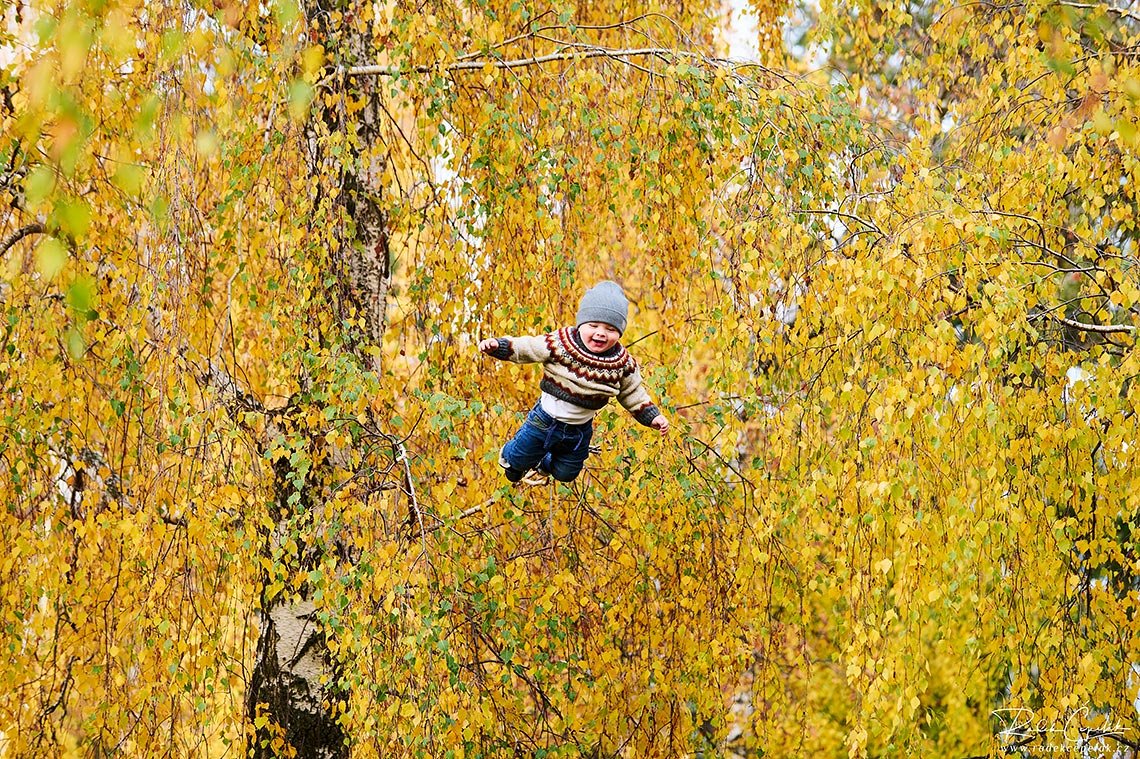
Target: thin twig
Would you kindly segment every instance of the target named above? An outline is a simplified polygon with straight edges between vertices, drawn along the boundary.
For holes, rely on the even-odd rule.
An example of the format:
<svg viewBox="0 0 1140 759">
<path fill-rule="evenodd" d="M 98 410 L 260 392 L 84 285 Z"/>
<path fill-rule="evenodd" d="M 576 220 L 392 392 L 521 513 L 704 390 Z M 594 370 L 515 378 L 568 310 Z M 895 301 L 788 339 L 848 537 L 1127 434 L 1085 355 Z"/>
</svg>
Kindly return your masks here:
<svg viewBox="0 0 1140 759">
<path fill-rule="evenodd" d="M 404 445 L 400 443 L 397 450 L 396 461 L 403 463 L 405 484 L 405 491 L 409 498 L 410 505 L 412 510 L 410 516 L 414 516 L 418 524 L 422 546 L 423 556 L 427 557 L 426 533 L 421 512 L 416 496 L 407 451 Z"/>
<path fill-rule="evenodd" d="M 751 488 L 755 488 L 755 484 L 730 462 L 726 460 L 709 444 L 699 438 L 689 435 L 688 438 L 700 444 L 710 453 L 735 474 L 745 483 Z M 715 435 L 713 439 L 715 442 Z"/>
<path fill-rule="evenodd" d="M 481 512 L 484 507 L 491 503 L 490 499 L 482 504 L 471 507 L 459 513 L 453 520 L 458 521 L 469 517 Z M 447 523 L 440 521 L 439 523 L 427 528 L 425 532 L 431 533 L 446 527 L 451 529 Z"/>
<path fill-rule="evenodd" d="M 859 222 L 882 237 L 887 237 L 877 225 L 858 216 L 835 210 L 821 209 L 811 209 L 798 208 L 790 210 L 794 215 L 799 213 L 817 215 L 831 215 Z"/>
<path fill-rule="evenodd" d="M 424 168 L 428 179 L 427 184 L 431 190 L 433 200 L 438 203 L 439 201 L 439 194 L 435 183 L 430 178 L 434 173 L 429 164 L 416 150 L 411 141 L 400 126 L 398 121 L 388 109 L 386 108 L 381 100 L 377 97 L 376 102 L 380 109 L 387 117 L 393 128 L 411 152 Z M 398 175 L 399 172 L 394 170 L 392 175 Z"/>
<path fill-rule="evenodd" d="M 1056 273 L 1067 274 L 1094 273 L 1101 270 L 1100 267 L 1062 268 L 1043 261 L 1023 261 L 1018 263 L 1025 265 L 1045 267 L 1051 269 Z M 1024 243 L 1031 247 L 1040 247 L 1030 242 Z M 1049 276 L 1045 275 L 1046 279 Z"/>
</svg>

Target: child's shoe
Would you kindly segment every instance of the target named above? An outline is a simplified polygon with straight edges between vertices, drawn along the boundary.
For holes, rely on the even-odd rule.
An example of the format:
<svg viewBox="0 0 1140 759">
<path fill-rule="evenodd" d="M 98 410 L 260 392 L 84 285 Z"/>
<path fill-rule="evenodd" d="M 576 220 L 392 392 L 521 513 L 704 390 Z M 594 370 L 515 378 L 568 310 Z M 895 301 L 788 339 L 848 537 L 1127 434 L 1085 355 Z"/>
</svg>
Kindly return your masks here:
<svg viewBox="0 0 1140 759">
<path fill-rule="evenodd" d="M 532 469 L 521 480 L 523 483 L 534 486 L 543 486 L 549 484 L 550 478 L 549 474 L 540 469 Z"/>
<path fill-rule="evenodd" d="M 512 483 L 517 483 L 524 476 L 516 470 L 512 469 L 502 453 L 505 448 L 500 450 L 500 454 L 498 460 L 498 464 L 504 471 L 504 473 L 508 481 Z"/>
<path fill-rule="evenodd" d="M 534 486 L 543 486 L 548 484 L 551 479 L 551 475 L 546 466 L 551 457 L 548 453 L 534 468 L 526 473 L 521 480 L 523 483 Z"/>
</svg>

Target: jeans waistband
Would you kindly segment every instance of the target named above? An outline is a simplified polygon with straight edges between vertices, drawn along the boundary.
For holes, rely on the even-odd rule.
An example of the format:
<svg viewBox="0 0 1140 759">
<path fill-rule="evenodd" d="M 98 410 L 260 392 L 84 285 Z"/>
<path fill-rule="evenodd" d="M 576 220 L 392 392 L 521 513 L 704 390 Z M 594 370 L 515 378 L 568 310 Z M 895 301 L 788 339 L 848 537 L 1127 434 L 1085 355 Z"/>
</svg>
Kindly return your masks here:
<svg viewBox="0 0 1140 759">
<path fill-rule="evenodd" d="M 582 430 L 592 426 L 592 420 L 586 422 L 581 424 L 573 424 L 561 421 L 553 417 L 541 408 L 541 402 L 537 402 L 530 413 L 534 413 L 540 421 L 549 426 L 554 425 L 559 425 L 565 428 L 573 430 Z"/>
</svg>

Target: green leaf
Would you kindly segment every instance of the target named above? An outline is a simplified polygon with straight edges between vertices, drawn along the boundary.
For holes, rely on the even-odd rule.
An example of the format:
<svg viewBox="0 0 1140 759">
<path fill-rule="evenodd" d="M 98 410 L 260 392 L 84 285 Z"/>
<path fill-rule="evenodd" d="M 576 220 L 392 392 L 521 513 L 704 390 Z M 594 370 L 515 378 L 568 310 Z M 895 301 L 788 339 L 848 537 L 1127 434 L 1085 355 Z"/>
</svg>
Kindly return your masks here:
<svg viewBox="0 0 1140 759">
<path fill-rule="evenodd" d="M 195 137 L 195 146 L 199 154 L 203 156 L 212 156 L 217 152 L 219 143 L 217 135 L 215 131 L 211 129 L 204 129 L 199 131 Z"/>
<path fill-rule="evenodd" d="M 80 318 L 87 319 L 90 312 L 95 293 L 96 286 L 94 280 L 86 276 L 79 276 L 68 290 L 67 302 Z"/>
<path fill-rule="evenodd" d="M 29 175 L 25 183 L 25 198 L 28 206 L 34 208 L 44 201 L 51 193 L 55 185 L 55 175 L 49 167 L 41 165 L 35 168 Z"/>
<path fill-rule="evenodd" d="M 85 342 L 81 333 L 76 327 L 72 326 L 67 331 L 65 337 L 66 347 L 69 355 L 74 359 L 78 359 L 82 358 L 85 352 Z"/>
<path fill-rule="evenodd" d="M 140 193 L 145 175 L 143 168 L 135 164 L 123 163 L 118 166 L 115 173 L 112 178 L 112 182 L 121 190 L 127 194 L 132 196 L 136 196 Z"/>
<path fill-rule="evenodd" d="M 80 199 L 65 199 L 57 203 L 53 216 L 60 229 L 74 238 L 81 238 L 86 235 L 89 228 L 92 214 L 90 207 L 86 202 Z"/>
<path fill-rule="evenodd" d="M 292 0 L 277 0 L 273 7 L 279 23 L 283 26 L 288 26 L 295 22 L 299 15 L 299 9 L 296 3 Z"/>
<path fill-rule="evenodd" d="M 293 119 L 300 120 L 304 118 L 312 101 L 315 91 L 313 86 L 302 80 L 298 79 L 291 82 L 289 93 L 289 112 Z"/>
<path fill-rule="evenodd" d="M 37 269 L 45 279 L 52 280 L 62 270 L 68 259 L 68 251 L 61 242 L 54 238 L 48 237 L 36 248 L 35 259 Z"/>
</svg>

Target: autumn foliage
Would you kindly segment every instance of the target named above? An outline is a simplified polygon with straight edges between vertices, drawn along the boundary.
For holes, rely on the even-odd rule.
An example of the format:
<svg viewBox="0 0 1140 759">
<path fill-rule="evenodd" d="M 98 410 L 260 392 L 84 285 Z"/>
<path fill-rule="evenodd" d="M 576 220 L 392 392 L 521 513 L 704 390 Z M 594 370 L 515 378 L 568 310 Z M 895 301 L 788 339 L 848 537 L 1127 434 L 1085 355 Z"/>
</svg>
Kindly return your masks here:
<svg viewBox="0 0 1140 759">
<path fill-rule="evenodd" d="M 761 2 L 761 61 L 728 61 L 722 37 L 726 9 L 713 2 L 540 4 L 508 2 L 190 4 L 95 1 L 6 5 L 0 32 L 0 652 L 0 755 L 296 755 L 285 716 L 260 696 L 262 633 L 275 608 L 303 609 L 319 640 L 320 702 L 355 757 L 981 756 L 1087 743 L 1091 753 L 1139 749 L 1140 487 L 1137 482 L 1140 133 L 1140 17 L 1094 2 L 928 5 Z M 633 304 L 627 332 L 650 390 L 674 425 L 666 437 L 640 427 L 613 404 L 595 420 L 600 448 L 574 486 L 508 487 L 496 465 L 498 450 L 537 395 L 537 371 L 478 356 L 481 337 L 540 333 L 571 323 L 580 292 L 603 277 L 621 281 Z M 1034 726 L 1011 729 L 1007 715 L 1030 713 Z"/>
</svg>

